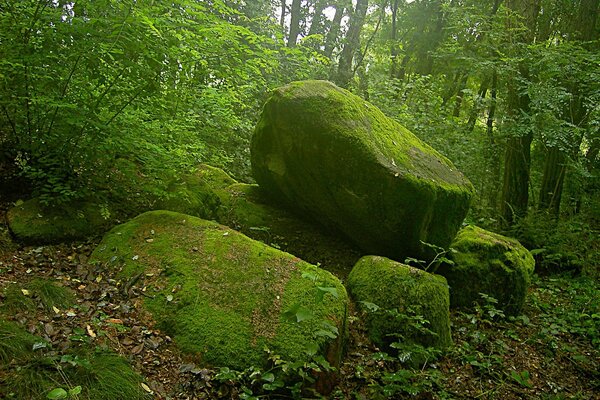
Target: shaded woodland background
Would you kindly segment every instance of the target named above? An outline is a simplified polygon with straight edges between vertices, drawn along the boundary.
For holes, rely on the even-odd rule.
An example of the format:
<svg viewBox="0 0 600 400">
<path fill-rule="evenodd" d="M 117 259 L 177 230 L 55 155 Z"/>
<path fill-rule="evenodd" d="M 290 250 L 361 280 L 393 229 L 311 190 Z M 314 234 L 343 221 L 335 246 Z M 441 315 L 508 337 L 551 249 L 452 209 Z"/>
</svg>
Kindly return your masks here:
<svg viewBox="0 0 600 400">
<path fill-rule="evenodd" d="M 249 140 L 269 90 L 297 79 L 329 79 L 369 100 L 448 157 L 468 176 L 478 190 L 469 221 L 519 238 L 536 256 L 539 268 L 551 270 L 573 269 L 598 274 L 600 202 L 598 175 L 600 164 L 600 32 L 598 0 L 506 0 L 350 1 L 344 0 L 214 1 L 19 0 L 0 3 L 0 159 L 3 195 L 9 195 L 18 189 L 51 205 L 82 197 L 108 198 L 111 191 L 125 196 L 136 192 L 136 175 L 129 176 L 115 187 L 116 159 L 125 158 L 137 161 L 142 175 L 162 182 L 203 162 L 223 168 L 240 180 L 250 181 Z"/>
</svg>

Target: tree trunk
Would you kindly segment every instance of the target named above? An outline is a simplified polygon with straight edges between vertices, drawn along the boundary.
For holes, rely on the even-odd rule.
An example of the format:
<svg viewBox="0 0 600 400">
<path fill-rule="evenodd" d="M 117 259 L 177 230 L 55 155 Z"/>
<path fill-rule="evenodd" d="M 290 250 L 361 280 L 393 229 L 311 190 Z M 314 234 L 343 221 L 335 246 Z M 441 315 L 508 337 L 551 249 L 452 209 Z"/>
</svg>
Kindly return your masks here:
<svg viewBox="0 0 600 400">
<path fill-rule="evenodd" d="M 281 10 L 280 19 L 279 23 L 280 23 L 281 30 L 284 36 L 285 36 L 286 31 L 285 24 L 286 9 L 287 7 L 286 0 L 281 0 Z"/>
<path fill-rule="evenodd" d="M 346 7 L 345 4 L 336 4 L 335 7 L 336 11 L 330 28 L 327 34 L 324 51 L 324 53 L 330 60 L 336 46 L 336 42 L 339 35 L 341 25 L 341 21 L 344 15 Z"/>
<path fill-rule="evenodd" d="M 501 214 L 506 224 L 511 225 L 526 214 L 529 200 L 530 165 L 530 156 L 533 134 L 531 127 L 527 126 L 527 121 L 522 122 L 522 116 L 529 113 L 530 100 L 522 83 L 529 81 L 529 72 L 524 63 L 518 64 L 519 76 L 513 76 L 509 78 L 507 100 L 507 114 L 512 117 L 510 123 L 518 129 L 519 133 L 507 138 L 502 191 Z M 540 10 L 539 0 L 507 0 L 507 7 L 524 19 L 525 29 L 509 26 L 510 34 L 514 35 L 513 42 L 525 44 L 532 43 L 535 37 L 536 18 Z M 512 30 L 518 28 L 517 32 Z"/>
<path fill-rule="evenodd" d="M 368 6 L 368 0 L 357 0 L 356 8 L 350 17 L 348 25 L 348 30 L 343 48 L 339 60 L 337 73 L 334 80 L 339 87 L 347 88 L 353 76 L 353 70 L 352 66 L 355 53 L 360 47 L 360 36 L 366 17 Z"/>
<path fill-rule="evenodd" d="M 292 47 L 296 46 L 298 35 L 299 37 L 300 31 L 301 9 L 301 0 L 292 0 L 291 11 L 290 10 L 291 18 L 289 36 L 287 46 Z"/>
<path fill-rule="evenodd" d="M 539 209 L 550 211 L 556 218 L 559 215 L 562 192 L 566 170 L 566 158 L 562 150 L 557 147 L 550 147 L 546 154 L 546 159 L 544 165 L 544 169 L 539 198 Z"/>
<path fill-rule="evenodd" d="M 464 93 L 464 89 L 466 88 L 468 80 L 469 75 L 465 73 L 462 78 L 460 82 L 455 100 L 455 103 L 453 111 L 453 117 L 459 117 L 460 115 L 460 111 L 462 104 Z"/>
<path fill-rule="evenodd" d="M 479 115 L 482 110 L 484 101 L 487 94 L 489 83 L 489 76 L 484 78 L 480 85 L 476 99 L 475 98 L 474 103 L 470 113 L 466 128 L 467 132 L 473 132 L 477 119 Z"/>
<path fill-rule="evenodd" d="M 392 9 L 391 32 L 390 36 L 391 42 L 391 47 L 390 51 L 391 61 L 390 78 L 398 78 L 398 44 L 396 43 L 397 37 L 397 15 L 399 3 L 399 0 L 394 0 L 392 3 Z"/>
<path fill-rule="evenodd" d="M 573 157 L 577 156 L 581 137 L 578 137 L 560 147 L 555 145 L 548 147 L 544 163 L 543 175 L 540 190 L 538 209 L 550 212 L 557 219 L 560 212 L 560 204 L 566 171 L 568 157 L 564 149 L 570 146 L 569 154 Z M 585 42 L 595 40 L 597 18 L 600 4 L 600 0 L 581 0 L 579 12 L 572 28 L 574 38 Z M 579 88 L 567 83 L 567 87 L 571 86 L 572 100 L 570 105 L 563 112 L 563 119 L 568 121 L 575 126 L 581 126 L 584 122 L 586 111 Z"/>
<path fill-rule="evenodd" d="M 319 33 L 323 31 L 323 12 L 327 5 L 327 2 L 324 0 L 317 0 L 315 4 L 314 14 L 313 15 L 308 35 L 314 35 Z"/>
</svg>

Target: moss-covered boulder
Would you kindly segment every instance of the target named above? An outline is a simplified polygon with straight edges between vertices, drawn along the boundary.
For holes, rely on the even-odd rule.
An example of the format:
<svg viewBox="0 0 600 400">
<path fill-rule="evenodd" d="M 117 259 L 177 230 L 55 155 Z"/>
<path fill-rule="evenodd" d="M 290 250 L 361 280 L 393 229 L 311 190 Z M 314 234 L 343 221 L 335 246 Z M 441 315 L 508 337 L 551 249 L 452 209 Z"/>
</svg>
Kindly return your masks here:
<svg viewBox="0 0 600 400">
<path fill-rule="evenodd" d="M 218 191 L 221 199 L 219 208 L 215 219 L 220 223 L 241 232 L 250 237 L 292 254 L 312 264 L 317 265 L 333 273 L 338 277 L 345 278 L 361 255 L 357 248 L 338 235 L 330 234 L 317 225 L 300 218 L 284 208 L 275 206 L 265 199 L 264 194 L 257 185 L 252 185 L 238 183 Z"/>
<path fill-rule="evenodd" d="M 468 210 L 473 191 L 471 183 L 445 158 L 398 123 L 387 117 L 378 109 L 361 98 L 326 81 L 304 81 L 289 84 L 274 91 L 266 103 L 252 139 L 251 158 L 253 175 L 261 188 L 274 198 L 287 204 L 300 213 L 342 232 L 369 253 L 383 255 L 402 261 L 407 257 L 431 258 L 431 254 L 424 242 L 444 247 L 449 245 L 459 228 Z"/>
<path fill-rule="evenodd" d="M 481 293 L 494 297 L 498 302 L 497 307 L 510 315 L 517 315 L 522 309 L 530 282 L 531 275 L 534 271 L 535 263 L 533 258 L 529 251 L 516 240 L 470 225 L 461 230 L 451 245 L 452 251 L 449 256 L 455 264 L 442 264 L 436 272 L 445 276 L 450 287 L 451 305 L 455 307 L 473 307 L 475 302 L 483 301 Z"/>
<path fill-rule="evenodd" d="M 307 360 L 310 353 L 323 354 L 334 365 L 340 362 L 343 337 L 346 328 L 347 298 L 344 286 L 332 275 L 291 255 L 265 245 L 219 224 L 182 214 L 166 211 L 151 211 L 143 214 L 124 224 L 115 227 L 107 234 L 92 255 L 90 260 L 123 267 L 121 274 L 125 280 L 138 276 L 144 277 L 147 297 L 144 304 L 153 315 L 159 327 L 171 335 L 182 350 L 197 356 L 206 364 L 241 369 L 251 366 L 267 366 L 266 348 L 290 361 Z"/>
<path fill-rule="evenodd" d="M 44 244 L 65 242 L 71 240 L 81 240 L 94 236 L 101 235 L 121 220 L 125 220 L 148 210 L 165 209 L 209 219 L 213 219 L 220 204 L 220 198 L 215 191 L 237 182 L 221 169 L 202 164 L 194 170 L 170 179 L 167 183 L 160 180 L 152 181 L 147 177 L 140 176 L 138 182 L 132 181 L 138 172 L 134 164 L 125 160 L 118 160 L 119 167 L 123 169 L 120 173 L 117 186 L 128 184 L 138 189 L 125 192 L 106 192 L 101 196 L 106 199 L 100 202 L 98 198 L 79 199 L 59 205 L 44 206 L 38 198 L 20 202 L 7 213 L 8 226 L 18 241 L 29 244 Z"/>
<path fill-rule="evenodd" d="M 112 219 L 107 218 L 107 210 L 104 206 L 93 201 L 81 200 L 76 200 L 56 206 L 45 206 L 37 199 L 32 199 L 24 202 L 20 202 L 7 212 L 7 221 L 9 228 L 18 241 L 28 244 L 42 244 L 57 243 L 72 240 L 78 240 L 97 235 L 107 230 L 114 223 Z"/>
<path fill-rule="evenodd" d="M 379 256 L 365 256 L 358 261 L 348 277 L 347 287 L 354 300 L 362 304 L 362 308 L 368 310 L 366 319 L 369 336 L 378 346 L 385 346 L 397 340 L 401 337 L 403 341 L 444 349 L 452 343 L 450 328 L 449 309 L 449 295 L 447 282 L 443 277 Z M 428 321 L 425 327 L 434 333 L 424 332 L 415 328 L 411 322 L 423 321 L 418 316 Z"/>
</svg>

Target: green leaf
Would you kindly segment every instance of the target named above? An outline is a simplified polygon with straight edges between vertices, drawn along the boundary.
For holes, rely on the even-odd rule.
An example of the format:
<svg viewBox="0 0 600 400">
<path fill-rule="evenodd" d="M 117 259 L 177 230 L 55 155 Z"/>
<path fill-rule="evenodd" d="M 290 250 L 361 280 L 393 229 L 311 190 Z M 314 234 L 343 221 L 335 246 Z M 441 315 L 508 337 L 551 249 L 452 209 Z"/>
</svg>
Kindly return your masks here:
<svg viewBox="0 0 600 400">
<path fill-rule="evenodd" d="M 80 386 L 76 386 L 68 391 L 69 396 L 75 396 L 81 393 L 82 391 L 82 387 Z"/>
<path fill-rule="evenodd" d="M 67 391 L 65 389 L 61 388 L 55 388 L 47 394 L 47 398 L 53 400 L 60 399 L 64 399 L 68 397 L 69 395 Z"/>
</svg>

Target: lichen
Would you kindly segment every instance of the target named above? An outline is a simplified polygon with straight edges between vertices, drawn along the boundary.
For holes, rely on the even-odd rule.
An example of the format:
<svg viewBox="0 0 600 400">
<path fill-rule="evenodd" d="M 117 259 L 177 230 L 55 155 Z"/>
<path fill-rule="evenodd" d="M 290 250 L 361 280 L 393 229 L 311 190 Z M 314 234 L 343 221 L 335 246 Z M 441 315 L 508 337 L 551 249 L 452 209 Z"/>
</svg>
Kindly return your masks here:
<svg viewBox="0 0 600 400">
<path fill-rule="evenodd" d="M 431 255 L 422 241 L 444 247 L 448 245 L 456 233 L 468 209 L 473 190 L 472 185 L 447 159 L 422 142 L 406 129 L 357 96 L 324 81 L 296 82 L 275 90 L 265 106 L 252 138 L 251 157 L 253 174 L 259 185 L 275 199 L 327 226 L 341 231 L 366 251 L 403 260 L 406 256 L 427 257 Z"/>
<path fill-rule="evenodd" d="M 219 224 L 190 216 L 167 211 L 154 211 L 145 213 L 109 232 L 92 255 L 91 260 L 123 267 L 121 275 L 124 279 L 130 279 L 137 274 L 155 274 L 145 282 L 146 294 L 152 297 L 145 302 L 160 327 L 166 331 L 184 351 L 197 355 L 207 364 L 242 369 L 255 365 L 266 365 L 265 346 L 288 360 L 307 360 L 307 345 L 315 342 L 325 354 L 333 345 L 337 358 L 341 353 L 341 341 L 344 333 L 347 297 L 343 286 L 334 276 L 291 255 L 265 245 Z M 298 323 L 284 318 L 285 312 L 296 307 L 303 307 L 311 311 L 314 318 Z M 338 328 L 341 336 L 335 341 L 315 335 L 323 321 L 328 321 Z M 334 287 L 339 297 L 327 294 L 322 301 L 317 301 L 317 285 Z M 316 282 L 303 277 L 304 273 L 315 277 Z"/>
<path fill-rule="evenodd" d="M 454 265 L 441 265 L 437 272 L 446 277 L 450 286 L 451 303 L 453 307 L 473 308 L 475 302 L 481 302 L 480 292 L 498 299 L 498 307 L 510 315 L 516 315 L 521 311 L 535 266 L 535 262 L 531 254 L 517 240 L 509 238 L 487 231 L 475 226 L 470 225 L 461 230 L 451 245 L 453 251 L 449 253 Z"/>
<path fill-rule="evenodd" d="M 448 286 L 445 278 L 378 256 L 365 256 L 359 260 L 348 277 L 347 287 L 352 297 L 358 302 L 365 302 L 372 303 L 384 310 L 391 310 L 396 309 L 400 313 L 420 315 L 430 322 L 427 328 L 433 331 L 436 335 L 427 334 L 417 331 L 385 312 L 367 312 L 367 323 L 369 336 L 378 346 L 385 346 L 396 340 L 396 336 L 400 334 L 406 340 L 427 346 L 431 346 L 443 349 L 452 343 L 450 331 Z"/>
</svg>

